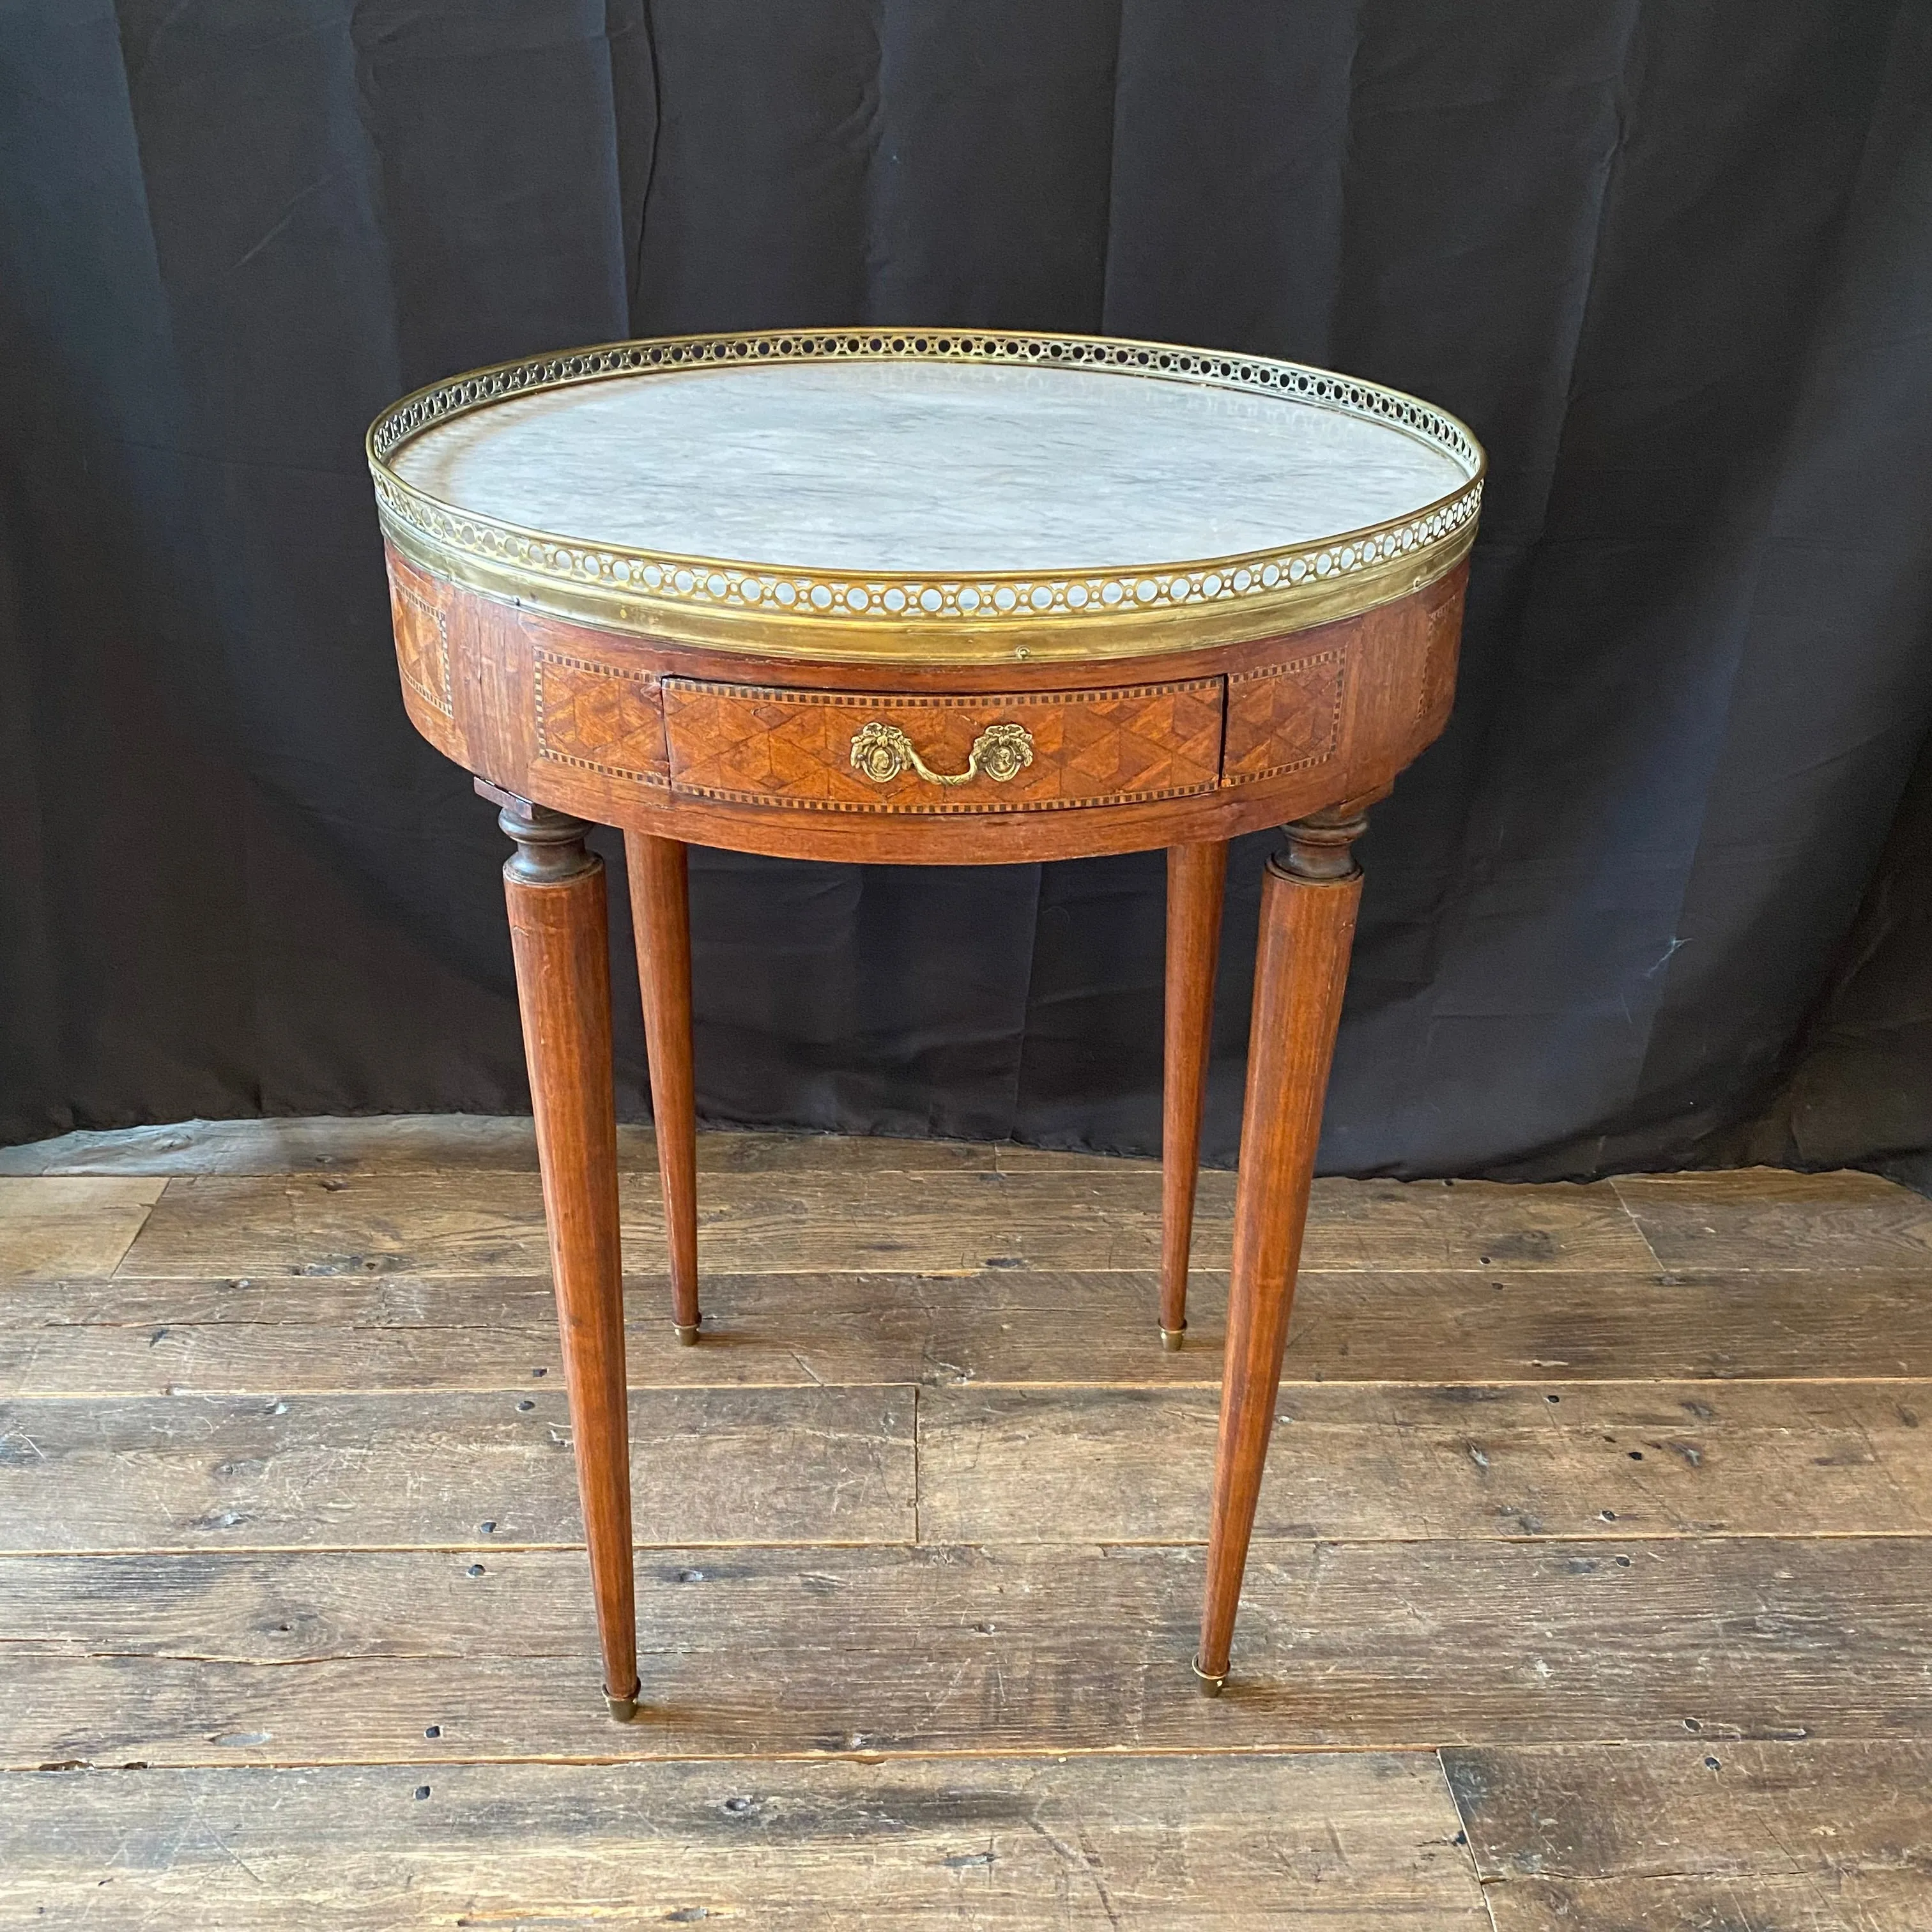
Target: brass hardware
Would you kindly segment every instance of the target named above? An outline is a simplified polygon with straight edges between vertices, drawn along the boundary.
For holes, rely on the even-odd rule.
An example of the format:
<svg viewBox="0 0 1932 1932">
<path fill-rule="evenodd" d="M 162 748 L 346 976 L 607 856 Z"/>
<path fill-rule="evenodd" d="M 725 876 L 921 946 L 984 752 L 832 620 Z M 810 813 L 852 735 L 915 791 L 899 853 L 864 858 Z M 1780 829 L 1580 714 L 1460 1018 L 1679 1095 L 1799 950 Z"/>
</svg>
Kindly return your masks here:
<svg viewBox="0 0 1932 1932">
<path fill-rule="evenodd" d="M 1198 1652 L 1191 1660 L 1191 1666 L 1202 1695 L 1211 1697 L 1220 1696 L 1226 1684 L 1228 1674 L 1225 1670 L 1218 1675 L 1209 1673 L 1202 1670 Z"/>
<path fill-rule="evenodd" d="M 982 772 L 995 784 L 1009 782 L 1034 760 L 1034 742 L 1024 726 L 1006 721 L 988 726 L 973 742 L 966 770 L 956 774 L 935 772 L 925 764 L 906 734 L 897 726 L 876 719 L 867 722 L 853 738 L 849 756 L 853 769 L 876 784 L 886 784 L 910 766 L 923 782 L 944 786 L 962 785 Z"/>
<path fill-rule="evenodd" d="M 1161 1327 L 1159 1330 L 1163 1349 L 1170 1352 L 1178 1352 L 1184 1346 L 1184 1338 L 1186 1324 L 1184 1321 L 1178 1329 L 1171 1330 Z"/>
<path fill-rule="evenodd" d="M 635 1685 L 628 1696 L 620 1697 L 612 1695 L 606 1688 L 604 1694 L 610 1716 L 618 1723 L 627 1723 L 634 1720 L 636 1714 L 638 1693 L 641 1685 Z"/>
<path fill-rule="evenodd" d="M 385 536 L 410 562 L 432 575 L 566 620 L 722 650 L 826 662 L 994 664 L 1020 656 L 1007 640 L 1020 626 L 1033 661 L 1147 657 L 1291 632 L 1347 616 L 1406 595 L 1453 570 L 1473 543 L 1487 458 L 1466 426 L 1442 410 L 1364 380 L 1258 356 L 1124 340 L 985 331 L 819 329 L 619 342 L 499 364 L 428 386 L 390 406 L 371 425 L 365 445 Z M 1466 480 L 1411 514 L 1332 536 L 1218 558 L 1064 571 L 927 574 L 794 568 L 565 539 L 442 502 L 409 484 L 390 463 L 400 448 L 433 425 L 503 400 L 584 382 L 748 363 L 856 362 L 1080 368 L 1280 398 L 1390 425 L 1450 457 Z"/>
<path fill-rule="evenodd" d="M 384 513 L 384 532 L 395 550 L 418 570 L 506 602 L 574 622 L 761 658 L 917 666 L 1011 664 L 1016 654 L 994 626 L 895 624 L 770 614 L 748 627 L 748 612 L 723 605 L 681 604 L 658 622 L 656 606 L 642 598 L 613 598 L 606 586 L 535 574 L 506 560 L 459 550 Z M 1412 594 L 1414 578 L 1431 583 L 1450 573 L 1469 552 L 1476 534 L 1473 521 L 1430 547 L 1426 573 L 1408 555 L 1345 575 L 1292 584 L 1287 592 L 1194 606 L 1139 608 L 1100 623 L 1066 620 L 1036 626 L 1028 657 L 1034 662 L 1145 659 L 1264 636 L 1283 636 L 1350 616 Z"/>
<path fill-rule="evenodd" d="M 699 1338 L 699 1328 L 698 1324 L 674 1324 L 677 1342 L 680 1346 L 694 1346 L 698 1344 Z"/>
</svg>

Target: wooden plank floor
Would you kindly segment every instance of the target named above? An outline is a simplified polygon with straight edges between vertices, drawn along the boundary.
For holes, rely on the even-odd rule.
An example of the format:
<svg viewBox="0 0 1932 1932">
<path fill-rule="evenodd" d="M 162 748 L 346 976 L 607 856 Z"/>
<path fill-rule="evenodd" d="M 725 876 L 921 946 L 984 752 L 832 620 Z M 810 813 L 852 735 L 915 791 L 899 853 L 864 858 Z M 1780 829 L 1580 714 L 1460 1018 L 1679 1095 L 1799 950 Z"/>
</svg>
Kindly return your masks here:
<svg viewBox="0 0 1932 1932">
<path fill-rule="evenodd" d="M 1156 1168 L 1007 1147 L 721 1134 L 700 1146 L 706 1343 L 672 1345 L 648 1133 L 622 1136 L 644 1708 L 628 1727 L 602 1714 L 528 1123 L 432 1119 L 219 1124 L 74 1136 L 0 1156 L 0 1927 L 599 1926 L 1445 1928 L 1472 1932 L 1929 1932 L 1932 1872 L 1932 1202 L 1864 1174 L 1646 1176 L 1588 1186 L 1319 1183 L 1229 1691 L 1204 1701 L 1190 1682 L 1226 1292 L 1230 1177 L 1204 1175 L 1188 1348 L 1156 1346 Z"/>
</svg>

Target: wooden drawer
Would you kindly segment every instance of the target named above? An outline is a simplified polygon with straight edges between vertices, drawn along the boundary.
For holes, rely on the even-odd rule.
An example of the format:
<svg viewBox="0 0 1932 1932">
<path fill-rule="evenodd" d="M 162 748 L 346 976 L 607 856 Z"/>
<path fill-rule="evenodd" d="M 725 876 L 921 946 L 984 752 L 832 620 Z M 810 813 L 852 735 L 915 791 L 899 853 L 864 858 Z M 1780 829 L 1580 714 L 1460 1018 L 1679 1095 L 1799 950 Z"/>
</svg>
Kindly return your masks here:
<svg viewBox="0 0 1932 1932">
<path fill-rule="evenodd" d="M 1040 811 L 1176 797 L 1214 790 L 1220 778 L 1224 690 L 1222 679 L 1056 692 L 973 695 L 922 695 L 808 691 L 671 678 L 663 680 L 662 693 L 673 791 L 694 796 L 818 811 L 904 814 Z"/>
</svg>

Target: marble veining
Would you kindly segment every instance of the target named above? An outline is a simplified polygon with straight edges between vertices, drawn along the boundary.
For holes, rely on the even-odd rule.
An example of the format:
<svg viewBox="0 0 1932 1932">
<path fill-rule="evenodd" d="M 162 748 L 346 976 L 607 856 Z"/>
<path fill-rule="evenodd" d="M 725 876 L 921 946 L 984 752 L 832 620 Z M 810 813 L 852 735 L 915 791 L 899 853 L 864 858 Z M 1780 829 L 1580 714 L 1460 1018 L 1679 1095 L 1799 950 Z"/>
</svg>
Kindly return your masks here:
<svg viewBox="0 0 1932 1932">
<path fill-rule="evenodd" d="M 1090 571 L 1193 561 L 1311 542 L 1414 513 L 1463 486 L 1471 472 L 1448 453 L 1396 427 L 1289 398 L 1256 396 L 1204 383 L 1081 370 L 868 362 L 740 366 L 614 378 L 507 400 L 436 424 L 394 451 L 391 466 L 410 485 L 454 507 L 580 542 L 794 568 L 874 572 Z"/>
</svg>

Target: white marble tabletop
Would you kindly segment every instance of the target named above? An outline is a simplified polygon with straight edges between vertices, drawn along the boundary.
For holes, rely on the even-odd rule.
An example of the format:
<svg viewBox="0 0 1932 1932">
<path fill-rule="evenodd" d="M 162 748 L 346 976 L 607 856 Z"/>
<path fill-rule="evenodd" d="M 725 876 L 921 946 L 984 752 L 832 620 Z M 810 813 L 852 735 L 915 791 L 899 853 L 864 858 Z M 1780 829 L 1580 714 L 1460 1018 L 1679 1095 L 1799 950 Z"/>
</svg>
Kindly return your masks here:
<svg viewBox="0 0 1932 1932">
<path fill-rule="evenodd" d="M 452 507 L 576 541 L 764 565 L 866 572 L 1086 571 L 1203 560 L 1322 540 L 1417 512 L 1463 487 L 1471 472 L 1448 452 L 1396 426 L 1292 398 L 1254 395 L 1204 382 L 1074 369 L 893 362 L 706 368 L 589 382 L 499 402 L 438 423 L 400 446 L 390 461 L 406 483 Z"/>
</svg>

